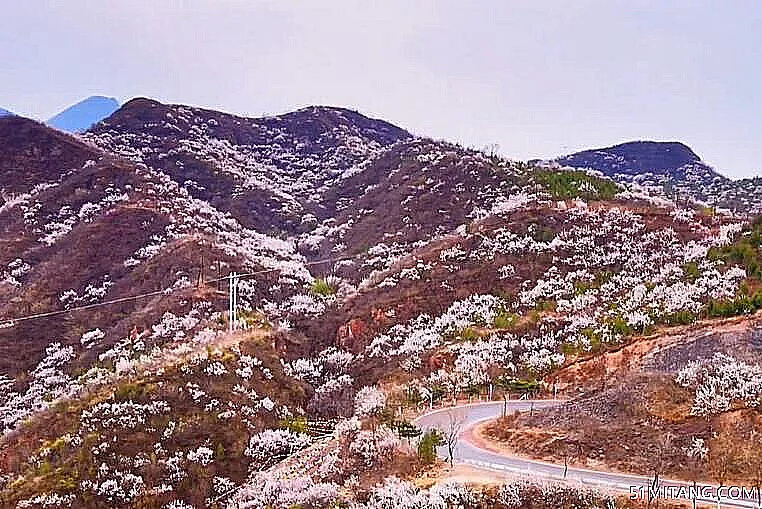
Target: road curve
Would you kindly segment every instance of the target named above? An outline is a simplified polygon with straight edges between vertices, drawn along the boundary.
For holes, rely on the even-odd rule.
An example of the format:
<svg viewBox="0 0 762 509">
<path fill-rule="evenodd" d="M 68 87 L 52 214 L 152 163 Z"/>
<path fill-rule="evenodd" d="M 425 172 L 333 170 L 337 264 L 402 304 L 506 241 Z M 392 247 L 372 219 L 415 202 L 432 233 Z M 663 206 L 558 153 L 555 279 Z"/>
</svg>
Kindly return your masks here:
<svg viewBox="0 0 762 509">
<path fill-rule="evenodd" d="M 569 467 L 564 474 L 565 466 L 497 453 L 480 448 L 468 441 L 468 431 L 481 422 L 502 416 L 505 402 L 478 403 L 434 410 L 416 419 L 414 424 L 424 430 L 436 428 L 446 434 L 453 420 L 461 423 L 460 436 L 454 451 L 454 460 L 487 471 L 517 474 L 524 477 L 574 481 L 579 482 L 590 487 L 620 492 L 626 495 L 637 493 L 643 497 L 648 497 L 648 487 L 654 479 L 648 477 Z M 511 413 L 517 411 L 539 410 L 560 404 L 563 401 L 551 400 L 507 401 L 507 411 Z M 752 508 L 758 507 L 756 499 L 743 497 L 742 493 L 729 492 L 726 486 L 721 503 L 723 507 Z M 685 492 L 678 494 L 676 490 L 690 488 L 692 484 L 680 481 L 661 479 L 660 484 L 663 490 L 672 490 L 672 502 L 679 502 L 676 497 L 686 497 L 689 502 L 691 497 Z M 698 502 L 717 504 L 717 488 L 710 485 L 699 484 L 700 495 L 696 498 Z M 438 449 L 440 456 L 449 458 L 446 446 Z"/>
</svg>

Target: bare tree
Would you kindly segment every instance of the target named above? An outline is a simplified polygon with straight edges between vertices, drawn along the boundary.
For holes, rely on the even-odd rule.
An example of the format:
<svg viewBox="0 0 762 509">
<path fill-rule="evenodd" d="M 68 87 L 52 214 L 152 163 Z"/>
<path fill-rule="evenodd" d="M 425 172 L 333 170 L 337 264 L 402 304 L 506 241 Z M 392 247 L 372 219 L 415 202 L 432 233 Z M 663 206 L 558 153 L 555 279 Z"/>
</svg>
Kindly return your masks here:
<svg viewBox="0 0 762 509">
<path fill-rule="evenodd" d="M 441 429 L 442 437 L 447 448 L 451 467 L 453 466 L 455 449 L 457 445 L 466 420 L 463 411 L 451 410 L 447 412 L 447 420 L 444 424 L 444 429 Z"/>
<path fill-rule="evenodd" d="M 740 457 L 740 471 L 744 473 L 746 478 L 755 489 L 758 507 L 762 507 L 762 424 L 755 416 L 751 416 L 745 423 L 744 440 L 739 441 L 741 450 Z"/>
<path fill-rule="evenodd" d="M 572 463 L 582 456 L 582 447 L 579 441 L 572 440 L 567 436 L 562 439 L 562 445 L 561 452 L 563 453 L 564 463 L 563 478 L 566 479 L 568 472 L 569 461 L 573 462 Z"/>
<path fill-rule="evenodd" d="M 750 481 L 756 493 L 757 502 L 757 506 L 762 508 L 762 434 L 755 430 L 752 433 L 744 449 L 743 460 L 744 469 L 747 473 L 748 480 Z"/>
<path fill-rule="evenodd" d="M 490 143 L 484 147 L 483 152 L 484 152 L 491 158 L 495 158 L 498 154 L 500 149 L 500 145 L 497 143 Z"/>
<path fill-rule="evenodd" d="M 658 508 L 659 502 L 658 495 L 661 483 L 661 476 L 668 464 L 668 459 L 672 451 L 674 435 L 670 432 L 666 432 L 658 439 L 654 446 L 651 465 L 653 474 L 652 488 L 653 492 L 657 494 L 657 498 L 656 503 Z M 651 498 L 651 493 L 649 490 L 649 496 L 648 505 L 650 508 Z"/>
<path fill-rule="evenodd" d="M 696 509 L 696 503 L 697 481 L 699 476 L 705 471 L 708 452 L 709 450 L 705 443 L 704 439 L 697 437 L 693 437 L 690 446 L 685 448 L 684 451 L 686 454 L 686 467 L 693 485 L 692 501 L 693 509 Z"/>
<path fill-rule="evenodd" d="M 720 508 L 720 490 L 729 479 L 738 466 L 739 460 L 739 444 L 737 439 L 731 431 L 725 431 L 716 434 L 710 442 L 709 455 L 709 465 L 714 480 L 718 482 L 719 486 L 717 492 L 717 507 Z"/>
</svg>

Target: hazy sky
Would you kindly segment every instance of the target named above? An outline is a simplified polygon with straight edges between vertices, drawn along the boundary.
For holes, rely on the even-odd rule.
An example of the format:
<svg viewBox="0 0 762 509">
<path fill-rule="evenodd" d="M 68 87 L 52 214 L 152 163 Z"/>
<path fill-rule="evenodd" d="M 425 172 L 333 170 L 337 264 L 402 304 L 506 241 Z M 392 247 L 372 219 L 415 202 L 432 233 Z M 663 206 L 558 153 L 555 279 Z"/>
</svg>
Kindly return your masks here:
<svg viewBox="0 0 762 509">
<path fill-rule="evenodd" d="M 584 148 L 603 146 L 634 139 L 678 140 L 689 144 L 699 155 L 730 177 L 762 175 L 762 1 L 573 0 L 453 1 L 446 0 L 268 1 L 244 0 L 171 1 L 167 0 L 3 1 L 0 36 L 0 106 L 35 118 L 46 118 L 86 96 L 100 94 L 125 99 L 145 95 L 163 101 L 198 105 L 251 116 L 279 113 L 314 103 L 345 106 L 392 121 L 414 132 L 480 147 L 497 142 L 504 154 L 515 158 L 550 157 Z"/>
</svg>

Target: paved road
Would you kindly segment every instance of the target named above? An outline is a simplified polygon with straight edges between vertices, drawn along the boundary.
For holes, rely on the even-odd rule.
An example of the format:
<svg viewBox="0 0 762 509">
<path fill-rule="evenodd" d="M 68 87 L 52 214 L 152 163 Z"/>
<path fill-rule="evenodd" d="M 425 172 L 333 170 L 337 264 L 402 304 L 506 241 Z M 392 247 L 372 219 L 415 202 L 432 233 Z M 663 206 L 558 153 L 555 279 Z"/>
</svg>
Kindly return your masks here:
<svg viewBox="0 0 762 509">
<path fill-rule="evenodd" d="M 594 488 L 613 490 L 627 494 L 638 493 L 647 500 L 648 494 L 648 487 L 653 480 L 646 477 L 569 467 L 565 474 L 565 466 L 505 455 L 480 448 L 468 441 L 467 431 L 478 423 L 499 417 L 503 411 L 504 402 L 494 402 L 459 406 L 435 410 L 422 416 L 415 421 L 416 425 L 425 430 L 435 428 L 445 433 L 451 428 L 450 422 L 454 420 L 462 422 L 462 431 L 454 452 L 454 458 L 456 462 L 466 463 L 481 469 L 496 472 L 508 472 L 526 477 L 576 481 Z M 738 493 L 725 487 L 721 503 L 723 507 L 752 508 L 758 507 L 756 499 L 744 498 L 742 493 Z M 545 400 L 535 401 L 508 401 L 508 412 L 527 411 L 531 408 L 538 410 L 559 404 L 559 401 Z M 671 490 L 671 498 L 692 499 L 686 490 L 679 494 L 677 490 L 690 488 L 692 484 L 673 480 L 661 480 L 660 485 L 663 490 Z M 716 504 L 716 487 L 698 484 L 699 494 L 696 499 L 700 502 Z M 439 448 L 440 457 L 449 458 L 446 446 Z"/>
</svg>

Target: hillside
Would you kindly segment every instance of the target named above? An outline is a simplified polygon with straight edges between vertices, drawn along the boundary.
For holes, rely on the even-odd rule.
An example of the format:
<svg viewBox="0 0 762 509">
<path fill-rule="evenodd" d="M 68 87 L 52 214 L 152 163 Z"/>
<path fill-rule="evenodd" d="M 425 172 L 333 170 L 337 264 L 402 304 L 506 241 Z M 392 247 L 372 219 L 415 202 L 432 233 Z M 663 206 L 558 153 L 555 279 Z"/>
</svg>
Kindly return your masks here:
<svg viewBox="0 0 762 509">
<path fill-rule="evenodd" d="M 361 163 L 399 141 L 410 138 L 408 132 L 382 121 L 370 119 L 351 111 L 339 108 L 313 107 L 280 116 L 257 119 L 248 119 L 214 111 L 177 105 L 166 105 L 147 99 L 134 99 L 84 136 L 87 140 L 103 149 L 163 171 L 186 189 L 190 195 L 232 215 L 244 225 L 266 231 L 296 232 L 313 216 L 320 220 L 327 218 L 324 194 L 338 180 L 342 179 Z"/>
<path fill-rule="evenodd" d="M 636 183 L 673 199 L 692 199 L 714 207 L 755 214 L 760 212 L 759 204 L 762 197 L 762 182 L 757 178 L 750 179 L 732 180 L 722 175 L 703 161 L 687 146 L 678 142 L 635 141 L 604 148 L 587 150 L 558 158 L 554 162 L 560 165 L 575 168 L 584 168 L 597 171 L 618 181 Z"/>
<path fill-rule="evenodd" d="M 0 498 L 11 507 L 203 507 L 235 500 L 260 509 L 273 501 L 257 499 L 260 493 L 303 493 L 307 499 L 281 497 L 278 507 L 326 506 L 341 496 L 371 507 L 387 488 L 429 498 L 391 476 L 414 479 L 432 463 L 402 436 L 406 428 L 397 412 L 416 413 L 426 404 L 492 392 L 504 394 L 524 388 L 573 395 L 605 378 L 593 370 L 573 371 L 687 326 L 716 327 L 729 317 L 740 320 L 762 307 L 762 226 L 745 215 L 720 214 L 636 183 L 651 165 L 687 180 L 701 160 L 684 145 L 641 144 L 620 150 L 621 164 L 613 178 L 546 165 L 512 161 L 443 141 L 415 136 L 396 126 L 347 109 L 315 106 L 278 116 L 251 118 L 141 98 L 132 100 L 86 132 L 76 137 L 23 118 L 0 118 L 0 372 L 0 420 Z M 228 273 L 247 273 L 238 286 L 238 316 L 228 313 Z M 565 165 L 603 165 L 607 155 L 587 154 Z M 260 472 L 309 445 L 279 472 Z M 604 387 L 582 398 L 615 399 Z M 695 361 L 705 357 L 688 348 L 679 356 Z M 227 331 L 232 317 L 239 322 L 239 331 Z M 750 342 L 746 332 L 736 342 Z"/>
<path fill-rule="evenodd" d="M 758 314 L 748 319 L 733 319 L 711 324 L 706 322 L 659 334 L 597 358 L 569 366 L 558 373 L 559 384 L 570 384 L 582 395 L 559 407 L 533 416 L 513 416 L 491 423 L 482 430 L 485 434 L 523 454 L 561 463 L 565 461 L 591 468 L 601 468 L 635 473 L 650 472 L 669 477 L 708 482 L 731 482 L 752 485 L 757 482 L 760 418 L 758 408 L 759 396 L 760 318 Z"/>
<path fill-rule="evenodd" d="M 3 353 L 0 369 L 13 376 L 36 365 L 47 345 L 56 341 L 80 347 L 80 336 L 90 330 L 101 330 L 105 336 L 86 356 L 90 360 L 127 336 L 132 329 L 149 330 L 171 309 L 179 320 L 188 313 L 197 321 L 224 307 L 225 294 L 197 285 L 197 280 L 218 277 L 220 269 L 246 271 L 282 267 L 290 274 L 278 290 L 283 297 L 293 294 L 309 275 L 290 243 L 250 231 L 204 202 L 193 199 L 165 175 L 109 155 L 68 136 L 23 118 L 0 119 L 2 172 L 9 177 L 2 190 L 3 202 L 0 212 L 0 266 L 4 267 L 0 284 L 2 317 L 13 317 L 62 310 L 149 292 L 158 293 L 149 300 L 121 302 L 113 306 L 25 322 L 0 330 L 0 347 Z M 253 287 L 241 295 L 245 303 L 261 292 Z"/>
</svg>

